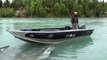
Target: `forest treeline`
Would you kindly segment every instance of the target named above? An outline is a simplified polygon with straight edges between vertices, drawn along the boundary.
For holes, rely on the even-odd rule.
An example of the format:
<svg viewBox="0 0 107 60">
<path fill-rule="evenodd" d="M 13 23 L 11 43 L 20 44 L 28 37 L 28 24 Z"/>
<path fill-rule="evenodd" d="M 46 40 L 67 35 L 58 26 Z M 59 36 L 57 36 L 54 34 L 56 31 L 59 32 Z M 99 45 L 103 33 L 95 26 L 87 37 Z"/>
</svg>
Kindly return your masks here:
<svg viewBox="0 0 107 60">
<path fill-rule="evenodd" d="M 107 9 L 107 3 L 101 2 L 100 2 L 97 0 L 14 0 L 11 2 L 8 0 L 7 0 L 4 2 L 3 2 L 0 0 L 0 17 L 69 17 L 70 15 L 70 13 L 74 12 L 72 11 L 76 11 L 78 12 L 80 17 L 100 17 L 102 13 L 103 14 Z"/>
</svg>

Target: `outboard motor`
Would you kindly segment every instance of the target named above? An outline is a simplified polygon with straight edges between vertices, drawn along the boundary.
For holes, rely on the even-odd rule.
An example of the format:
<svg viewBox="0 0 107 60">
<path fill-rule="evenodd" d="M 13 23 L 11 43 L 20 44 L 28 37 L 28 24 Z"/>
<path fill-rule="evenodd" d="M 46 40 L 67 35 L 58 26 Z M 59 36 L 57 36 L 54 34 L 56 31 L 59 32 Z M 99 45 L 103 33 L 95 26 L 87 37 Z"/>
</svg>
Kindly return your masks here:
<svg viewBox="0 0 107 60">
<path fill-rule="evenodd" d="M 83 24 L 79 26 L 79 29 L 86 29 L 86 25 L 84 24 Z"/>
</svg>

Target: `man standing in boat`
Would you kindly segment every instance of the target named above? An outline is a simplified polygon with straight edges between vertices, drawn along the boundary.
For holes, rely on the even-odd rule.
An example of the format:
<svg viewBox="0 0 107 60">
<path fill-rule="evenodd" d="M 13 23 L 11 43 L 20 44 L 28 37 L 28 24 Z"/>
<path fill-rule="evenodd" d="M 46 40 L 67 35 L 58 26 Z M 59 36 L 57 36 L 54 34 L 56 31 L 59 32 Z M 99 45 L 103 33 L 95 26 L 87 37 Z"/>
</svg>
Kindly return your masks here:
<svg viewBox="0 0 107 60">
<path fill-rule="evenodd" d="M 72 29 L 78 29 L 78 13 L 77 12 L 73 12 L 71 15 L 71 17 Z"/>
</svg>

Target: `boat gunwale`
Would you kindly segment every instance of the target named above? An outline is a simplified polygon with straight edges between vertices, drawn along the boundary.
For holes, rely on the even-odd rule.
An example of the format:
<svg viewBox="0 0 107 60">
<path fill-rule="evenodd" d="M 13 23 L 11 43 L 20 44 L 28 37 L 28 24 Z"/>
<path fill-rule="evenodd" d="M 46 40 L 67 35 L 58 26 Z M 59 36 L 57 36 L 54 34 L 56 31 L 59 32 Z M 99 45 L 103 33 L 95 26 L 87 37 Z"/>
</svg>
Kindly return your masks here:
<svg viewBox="0 0 107 60">
<path fill-rule="evenodd" d="M 69 32 L 73 32 L 82 31 L 86 31 L 90 30 L 88 31 L 93 30 L 91 31 L 95 30 L 92 28 L 90 29 L 80 29 L 68 30 L 58 30 L 50 31 L 52 30 L 48 31 L 44 30 L 38 31 L 27 31 L 15 30 L 7 30 L 10 32 L 16 32 L 23 33 L 21 32 L 28 33 L 60 33 Z"/>
</svg>

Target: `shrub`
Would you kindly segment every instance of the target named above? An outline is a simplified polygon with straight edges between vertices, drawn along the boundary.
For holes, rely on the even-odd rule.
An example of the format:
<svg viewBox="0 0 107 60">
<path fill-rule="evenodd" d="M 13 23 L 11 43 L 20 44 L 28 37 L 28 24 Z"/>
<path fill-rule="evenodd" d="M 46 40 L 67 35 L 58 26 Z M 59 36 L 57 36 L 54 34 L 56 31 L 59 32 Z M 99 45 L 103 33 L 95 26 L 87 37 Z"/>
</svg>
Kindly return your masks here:
<svg viewBox="0 0 107 60">
<path fill-rule="evenodd" d="M 48 13 L 46 17 L 55 17 L 51 14 L 53 13 L 49 13 L 49 15 Z"/>
<path fill-rule="evenodd" d="M 10 17 L 14 16 L 14 14 L 15 12 L 13 8 L 1 8 L 0 11 L 0 17 Z"/>
</svg>

